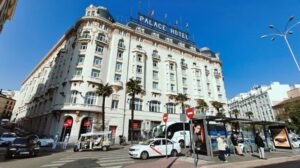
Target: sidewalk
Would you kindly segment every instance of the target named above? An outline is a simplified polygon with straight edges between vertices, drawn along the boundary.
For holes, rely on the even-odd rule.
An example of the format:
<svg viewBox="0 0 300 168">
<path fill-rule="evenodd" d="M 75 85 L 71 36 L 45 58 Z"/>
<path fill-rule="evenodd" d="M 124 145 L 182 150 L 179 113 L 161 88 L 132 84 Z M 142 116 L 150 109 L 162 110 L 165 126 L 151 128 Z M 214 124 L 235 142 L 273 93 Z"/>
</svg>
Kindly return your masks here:
<svg viewBox="0 0 300 168">
<path fill-rule="evenodd" d="M 228 158 L 229 163 L 224 163 L 221 161 L 216 157 L 214 157 L 211 161 L 199 160 L 198 162 L 198 166 L 196 167 L 207 168 L 245 168 L 262 166 L 280 163 L 291 161 L 300 160 L 300 149 L 298 150 L 278 150 L 275 152 L 270 153 L 266 153 L 266 155 L 268 159 L 266 160 L 262 160 L 257 158 L 256 155 L 245 154 L 245 156 L 237 156 L 233 155 L 229 157 Z M 137 168 L 141 167 L 146 168 L 154 168 L 152 167 L 159 168 L 194 168 L 194 159 L 191 157 L 169 157 L 168 159 L 164 158 L 162 158 L 153 162 L 136 164 L 127 166 L 126 168 Z"/>
</svg>

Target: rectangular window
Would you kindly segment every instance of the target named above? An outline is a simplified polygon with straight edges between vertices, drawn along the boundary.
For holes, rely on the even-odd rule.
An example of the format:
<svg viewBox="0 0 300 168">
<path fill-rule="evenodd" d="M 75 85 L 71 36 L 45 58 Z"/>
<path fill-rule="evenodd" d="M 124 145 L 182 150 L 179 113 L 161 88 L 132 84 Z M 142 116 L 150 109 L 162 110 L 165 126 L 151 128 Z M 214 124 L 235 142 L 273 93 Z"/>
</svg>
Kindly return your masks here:
<svg viewBox="0 0 300 168">
<path fill-rule="evenodd" d="M 182 78 L 183 84 L 186 85 L 187 83 L 187 78 Z"/>
<path fill-rule="evenodd" d="M 79 55 L 78 61 L 77 65 L 82 65 L 84 61 L 85 57 L 85 55 Z"/>
<path fill-rule="evenodd" d="M 195 75 L 196 77 L 200 77 L 200 71 L 196 70 L 198 71 L 195 71 Z"/>
<path fill-rule="evenodd" d="M 122 59 L 123 55 L 123 52 L 122 51 L 118 51 L 117 55 L 117 59 Z"/>
<path fill-rule="evenodd" d="M 142 72 L 142 66 L 139 66 L 138 64 L 137 69 L 137 73 L 141 74 Z"/>
<path fill-rule="evenodd" d="M 100 76 L 100 71 L 95 69 L 92 69 L 91 77 L 95 78 L 99 78 Z"/>
<path fill-rule="evenodd" d="M 171 91 L 175 91 L 175 85 L 173 84 L 169 85 L 171 86 Z"/>
<path fill-rule="evenodd" d="M 201 87 L 201 81 L 199 80 L 197 80 L 197 87 Z"/>
<path fill-rule="evenodd" d="M 172 81 L 176 80 L 175 79 L 174 73 L 170 73 L 170 80 Z"/>
<path fill-rule="evenodd" d="M 174 64 L 170 64 L 169 66 L 170 70 L 174 70 L 175 68 L 174 69 Z"/>
<path fill-rule="evenodd" d="M 153 61 L 153 67 L 157 68 L 158 66 L 158 61 Z"/>
<path fill-rule="evenodd" d="M 201 89 L 198 89 L 197 91 L 198 95 L 201 95 Z"/>
<path fill-rule="evenodd" d="M 76 68 L 75 73 L 76 76 L 80 76 L 82 73 L 82 68 Z"/>
<path fill-rule="evenodd" d="M 218 84 L 217 89 L 217 91 L 220 91 L 220 86 Z"/>
<path fill-rule="evenodd" d="M 136 80 L 138 80 L 142 82 L 142 78 L 138 77 L 136 77 Z"/>
<path fill-rule="evenodd" d="M 93 64 L 96 66 L 100 66 L 102 62 L 102 58 L 95 56 L 94 59 Z"/>
<path fill-rule="evenodd" d="M 103 47 L 99 45 L 96 45 L 96 47 L 95 51 L 99 53 L 103 53 Z"/>
<path fill-rule="evenodd" d="M 121 75 L 117 74 L 115 74 L 115 76 L 114 80 L 117 81 L 121 81 Z"/>
<path fill-rule="evenodd" d="M 158 71 L 153 71 L 153 79 L 158 79 Z"/>
<path fill-rule="evenodd" d="M 188 94 L 188 89 L 187 88 L 183 88 L 183 92 L 184 94 Z"/>
<path fill-rule="evenodd" d="M 158 89 L 158 82 L 153 82 L 153 87 L 152 85 L 153 89 Z"/>
<path fill-rule="evenodd" d="M 118 104 L 119 100 L 112 100 L 112 103 L 111 108 L 113 109 L 117 109 L 118 108 Z"/>
<path fill-rule="evenodd" d="M 138 62 L 142 62 L 142 55 L 137 55 L 137 60 Z"/>
<path fill-rule="evenodd" d="M 120 72 L 121 70 L 122 72 L 122 63 L 118 62 L 116 64 L 116 71 Z"/>
<path fill-rule="evenodd" d="M 80 50 L 86 50 L 87 48 L 87 43 L 82 43 L 80 46 Z"/>
<path fill-rule="evenodd" d="M 185 76 L 186 76 L 186 69 L 182 69 L 182 75 Z"/>
</svg>

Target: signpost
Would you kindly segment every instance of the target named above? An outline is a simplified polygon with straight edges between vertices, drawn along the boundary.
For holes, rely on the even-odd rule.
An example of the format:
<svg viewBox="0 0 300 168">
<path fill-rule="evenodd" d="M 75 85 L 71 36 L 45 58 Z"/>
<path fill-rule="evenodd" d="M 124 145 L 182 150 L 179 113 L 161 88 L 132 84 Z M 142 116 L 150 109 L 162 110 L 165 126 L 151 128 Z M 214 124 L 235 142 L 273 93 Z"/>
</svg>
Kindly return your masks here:
<svg viewBox="0 0 300 168">
<path fill-rule="evenodd" d="M 194 166 L 197 167 L 197 161 L 198 157 L 195 153 L 195 144 L 194 140 L 193 125 L 192 119 L 194 116 L 194 108 L 188 108 L 186 111 L 186 113 L 187 117 L 191 120 L 189 121 L 190 123 L 190 137 L 191 141 L 190 148 L 192 147 L 194 162 Z"/>
<path fill-rule="evenodd" d="M 165 113 L 163 115 L 163 121 L 165 124 L 165 139 L 166 153 L 166 158 L 168 158 L 168 154 L 167 156 L 168 153 L 167 152 L 167 127 L 166 123 L 168 119 L 168 115 L 169 114 Z"/>
</svg>

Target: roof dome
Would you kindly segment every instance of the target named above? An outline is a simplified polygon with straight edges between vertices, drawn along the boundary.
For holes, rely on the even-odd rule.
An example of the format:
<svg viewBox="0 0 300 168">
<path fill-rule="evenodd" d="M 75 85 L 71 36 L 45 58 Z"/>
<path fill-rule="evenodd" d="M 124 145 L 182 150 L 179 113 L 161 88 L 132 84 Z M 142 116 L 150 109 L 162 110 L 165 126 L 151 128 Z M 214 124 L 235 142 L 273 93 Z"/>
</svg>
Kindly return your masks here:
<svg viewBox="0 0 300 168">
<path fill-rule="evenodd" d="M 112 16 L 109 12 L 106 7 L 100 6 L 98 7 L 96 8 L 98 8 L 98 12 L 99 16 L 104 18 L 112 22 L 114 22 L 114 20 Z"/>
</svg>

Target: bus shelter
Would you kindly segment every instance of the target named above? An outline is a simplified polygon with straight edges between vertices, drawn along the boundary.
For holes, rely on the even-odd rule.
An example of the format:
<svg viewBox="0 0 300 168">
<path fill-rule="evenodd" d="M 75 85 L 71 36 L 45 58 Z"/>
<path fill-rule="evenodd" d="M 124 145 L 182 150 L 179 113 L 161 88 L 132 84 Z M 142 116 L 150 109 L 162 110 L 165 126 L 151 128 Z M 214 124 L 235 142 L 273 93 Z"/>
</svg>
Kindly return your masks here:
<svg viewBox="0 0 300 168">
<path fill-rule="evenodd" d="M 216 141 L 217 133 L 220 133 L 222 137 L 226 138 L 230 148 L 234 147 L 230 145 L 231 143 L 230 136 L 233 132 L 237 132 L 241 135 L 240 138 L 240 142 L 246 143 L 247 142 L 251 148 L 251 152 L 254 152 L 254 148 L 252 148 L 256 146 L 254 141 L 255 133 L 262 130 L 264 135 L 263 139 L 265 140 L 266 148 L 270 150 L 273 147 L 281 147 L 277 145 L 282 143 L 276 144 L 276 140 L 283 141 L 287 141 L 287 143 L 290 143 L 284 123 L 280 122 L 260 121 L 250 119 L 240 118 L 234 118 L 215 116 L 206 116 L 202 114 L 196 114 L 191 121 L 191 136 L 195 135 L 192 127 L 196 125 L 201 125 L 201 131 L 200 135 L 202 140 L 201 148 L 198 154 L 200 154 L 200 158 L 206 158 L 210 160 L 217 152 L 217 143 Z M 285 147 L 291 147 L 291 145 L 285 144 L 284 148 Z M 231 150 L 235 153 L 234 149 Z M 194 144 L 191 145 L 194 146 Z"/>
</svg>

